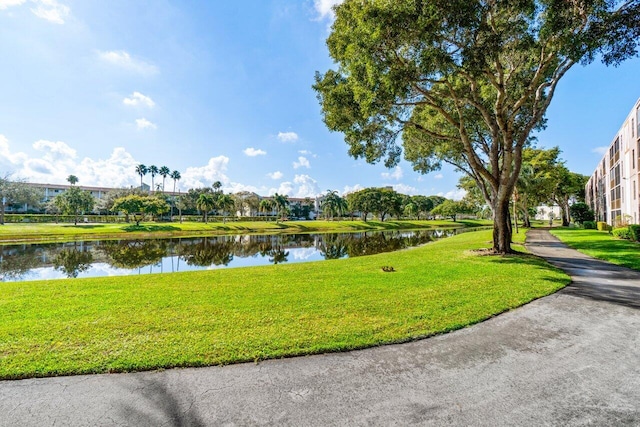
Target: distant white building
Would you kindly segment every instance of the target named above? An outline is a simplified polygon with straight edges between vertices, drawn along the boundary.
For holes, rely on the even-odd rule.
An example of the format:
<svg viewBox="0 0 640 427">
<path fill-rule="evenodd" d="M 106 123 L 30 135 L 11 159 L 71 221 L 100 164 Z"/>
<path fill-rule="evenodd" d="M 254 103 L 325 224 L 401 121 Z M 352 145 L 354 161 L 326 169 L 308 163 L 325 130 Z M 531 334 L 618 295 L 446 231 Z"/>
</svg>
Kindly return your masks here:
<svg viewBox="0 0 640 427">
<path fill-rule="evenodd" d="M 638 99 L 620 128 L 614 137 L 595 171 L 589 179 L 585 188 L 586 202 L 594 212 L 597 221 L 603 221 L 615 226 L 621 223 L 639 224 L 640 218 L 638 184 L 640 180 L 638 163 L 640 152 L 640 99 Z"/>
<path fill-rule="evenodd" d="M 537 206 L 536 211 L 535 220 L 549 220 L 550 218 L 554 219 L 561 218 L 561 208 L 557 205 L 548 206 L 546 205 Z"/>
</svg>

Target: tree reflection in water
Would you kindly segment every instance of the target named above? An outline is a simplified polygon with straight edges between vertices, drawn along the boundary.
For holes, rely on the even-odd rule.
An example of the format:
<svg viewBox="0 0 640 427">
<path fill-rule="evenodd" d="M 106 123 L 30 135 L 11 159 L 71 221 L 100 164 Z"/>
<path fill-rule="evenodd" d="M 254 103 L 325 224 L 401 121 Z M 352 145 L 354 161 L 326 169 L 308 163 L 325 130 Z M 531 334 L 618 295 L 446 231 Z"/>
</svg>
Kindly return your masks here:
<svg viewBox="0 0 640 427">
<path fill-rule="evenodd" d="M 181 246 L 180 256 L 186 261 L 187 265 L 191 265 L 204 267 L 214 265 L 227 265 L 233 260 L 234 242 L 223 239 L 209 238 L 205 237 L 200 242 L 193 244 Z"/>
<path fill-rule="evenodd" d="M 70 249 L 64 249 L 54 256 L 53 263 L 55 270 L 63 272 L 68 278 L 76 278 L 79 273 L 86 271 L 91 268 L 92 263 L 94 259 L 93 255 L 90 251 L 85 249 L 81 250 L 74 248 Z"/>
<path fill-rule="evenodd" d="M 20 245 L 0 246 L 0 280 L 7 281 L 14 281 L 21 280 L 30 270 L 41 267 L 42 263 L 42 247 L 35 245 Z"/>
<path fill-rule="evenodd" d="M 107 255 L 109 264 L 114 267 L 119 268 L 131 269 L 155 265 L 161 262 L 163 258 L 167 253 L 168 240 L 158 240 L 152 239 L 149 240 L 104 241 L 99 247 L 102 252 Z"/>
<path fill-rule="evenodd" d="M 40 268 L 55 268 L 69 277 L 77 277 L 89 269 L 92 263 L 103 262 L 115 268 L 133 270 L 145 267 L 164 266 L 163 259 L 171 263 L 171 271 L 180 271 L 181 260 L 193 269 L 213 266 L 229 266 L 237 258 L 245 259 L 258 258 L 256 262 L 248 261 L 240 264 L 245 265 L 267 263 L 278 264 L 290 262 L 289 257 L 293 249 L 314 248 L 321 257 L 328 259 L 360 256 L 393 251 L 426 243 L 438 238 L 455 234 L 454 230 L 424 230 L 419 231 L 372 232 L 333 234 L 230 236 L 168 239 L 146 239 L 92 242 L 69 244 L 48 244 L 0 246 L 0 280 L 20 280 L 31 271 Z"/>
</svg>

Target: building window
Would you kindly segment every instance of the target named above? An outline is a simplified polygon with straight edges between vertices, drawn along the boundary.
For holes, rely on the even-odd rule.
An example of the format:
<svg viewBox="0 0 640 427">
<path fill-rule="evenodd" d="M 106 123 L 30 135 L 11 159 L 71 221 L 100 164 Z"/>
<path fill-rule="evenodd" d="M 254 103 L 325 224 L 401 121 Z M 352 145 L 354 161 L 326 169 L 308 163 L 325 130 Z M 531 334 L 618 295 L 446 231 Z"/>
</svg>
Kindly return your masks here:
<svg viewBox="0 0 640 427">
<path fill-rule="evenodd" d="M 635 169 L 636 165 L 635 153 L 635 149 L 633 149 L 632 152 L 632 169 Z"/>
</svg>

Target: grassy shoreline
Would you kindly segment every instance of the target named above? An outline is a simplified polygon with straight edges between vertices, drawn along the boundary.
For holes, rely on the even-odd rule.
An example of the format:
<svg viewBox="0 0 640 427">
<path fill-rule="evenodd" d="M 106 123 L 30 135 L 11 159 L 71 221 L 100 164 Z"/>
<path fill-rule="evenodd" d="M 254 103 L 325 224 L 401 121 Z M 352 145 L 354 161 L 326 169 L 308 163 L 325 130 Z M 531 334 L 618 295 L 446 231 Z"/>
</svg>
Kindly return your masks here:
<svg viewBox="0 0 640 427">
<path fill-rule="evenodd" d="M 130 224 L 7 224 L 0 226 L 0 243 L 33 242 L 137 238 L 188 237 L 207 235 L 251 234 L 288 234 L 373 231 L 440 228 L 445 227 L 466 227 L 489 226 L 492 222 L 479 220 L 451 221 L 404 220 L 398 221 L 317 221 L 259 222 L 212 222 L 207 224 L 194 222 L 176 223 L 142 223 L 138 226 Z"/>
<path fill-rule="evenodd" d="M 341 260 L 197 272 L 51 281 L 3 283 L 0 292 L 0 379 L 6 379 L 94 373 L 135 371 L 176 367 L 216 365 L 355 349 L 418 339 L 465 327 L 554 292 L 570 283 L 568 277 L 535 256 L 481 256 L 472 250 L 490 246 L 491 230 L 463 234 L 404 251 Z M 383 272 L 382 266 L 394 266 L 394 272 Z"/>
</svg>

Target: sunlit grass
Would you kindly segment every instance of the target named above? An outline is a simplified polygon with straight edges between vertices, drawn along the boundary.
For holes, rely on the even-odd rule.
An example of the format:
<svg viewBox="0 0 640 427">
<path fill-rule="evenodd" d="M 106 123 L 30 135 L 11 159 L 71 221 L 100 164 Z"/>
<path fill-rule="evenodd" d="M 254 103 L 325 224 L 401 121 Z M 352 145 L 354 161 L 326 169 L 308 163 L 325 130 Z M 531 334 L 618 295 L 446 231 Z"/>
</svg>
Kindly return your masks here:
<svg viewBox="0 0 640 427">
<path fill-rule="evenodd" d="M 197 272 L 0 284 L 0 379 L 222 364 L 353 349 L 415 339 L 464 327 L 558 290 L 569 282 L 568 277 L 534 256 L 479 256 L 471 250 L 490 246 L 491 231 L 462 234 L 413 249 L 352 259 Z M 381 266 L 392 266 L 395 272 L 384 272 Z"/>
<path fill-rule="evenodd" d="M 567 245 L 587 255 L 619 265 L 638 270 L 640 270 L 640 244 L 626 240 L 616 238 L 606 231 L 589 230 L 572 228 L 559 228 L 551 230 L 551 233 L 556 236 Z"/>
</svg>

